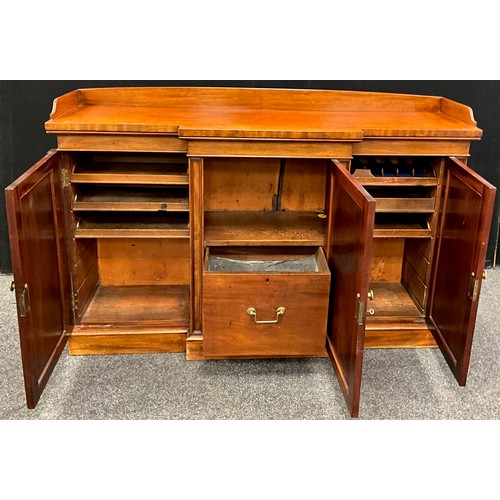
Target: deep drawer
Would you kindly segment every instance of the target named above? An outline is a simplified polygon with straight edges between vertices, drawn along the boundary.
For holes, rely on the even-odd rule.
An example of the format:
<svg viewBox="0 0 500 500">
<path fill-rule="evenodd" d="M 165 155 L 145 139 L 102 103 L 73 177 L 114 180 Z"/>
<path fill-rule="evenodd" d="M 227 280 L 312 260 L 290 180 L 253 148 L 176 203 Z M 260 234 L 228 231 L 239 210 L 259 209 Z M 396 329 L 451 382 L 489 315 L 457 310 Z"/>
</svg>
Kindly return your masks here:
<svg viewBox="0 0 500 500">
<path fill-rule="evenodd" d="M 330 283 L 330 274 L 322 248 L 272 249 L 239 248 L 235 249 L 207 249 L 203 282 L 203 352 L 206 357 L 316 356 L 325 354 L 325 347 Z"/>
</svg>

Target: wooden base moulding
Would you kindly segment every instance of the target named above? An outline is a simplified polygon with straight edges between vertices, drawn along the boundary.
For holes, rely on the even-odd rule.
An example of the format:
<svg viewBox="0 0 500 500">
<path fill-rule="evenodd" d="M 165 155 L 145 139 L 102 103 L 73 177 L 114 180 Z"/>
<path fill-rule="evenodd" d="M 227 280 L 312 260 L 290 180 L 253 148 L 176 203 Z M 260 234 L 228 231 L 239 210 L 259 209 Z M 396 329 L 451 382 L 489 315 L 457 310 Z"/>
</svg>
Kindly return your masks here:
<svg viewBox="0 0 500 500">
<path fill-rule="evenodd" d="M 76 327 L 69 338 L 69 355 L 76 355 L 146 354 L 159 353 L 181 353 L 186 351 L 186 331 L 178 330 L 169 332 L 161 329 L 132 329 L 80 328 Z"/>
</svg>

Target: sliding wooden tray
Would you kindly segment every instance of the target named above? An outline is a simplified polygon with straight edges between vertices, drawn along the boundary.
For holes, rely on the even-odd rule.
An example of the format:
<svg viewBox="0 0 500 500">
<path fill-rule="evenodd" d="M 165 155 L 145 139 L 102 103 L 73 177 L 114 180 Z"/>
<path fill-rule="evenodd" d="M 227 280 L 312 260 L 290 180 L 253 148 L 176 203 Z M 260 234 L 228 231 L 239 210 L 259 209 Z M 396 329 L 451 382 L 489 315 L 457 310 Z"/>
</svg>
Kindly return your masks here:
<svg viewBox="0 0 500 500">
<path fill-rule="evenodd" d="M 385 177 L 379 176 L 375 176 L 368 170 L 358 169 L 353 173 L 353 177 L 363 186 L 402 186 L 417 186 L 428 187 L 437 186 L 438 182 L 437 177 L 405 177 L 389 176 Z"/>
<path fill-rule="evenodd" d="M 164 211 L 185 212 L 189 212 L 189 203 L 187 190 L 171 189 L 172 190 L 158 189 L 125 189 L 92 187 L 91 189 L 83 189 L 78 191 L 73 202 L 73 211 L 130 211 L 153 212 Z"/>
<path fill-rule="evenodd" d="M 432 234 L 427 218 L 426 214 L 410 214 L 378 213 L 375 218 L 374 235 L 375 238 L 430 238 Z"/>
<path fill-rule="evenodd" d="M 154 185 L 180 185 L 187 186 L 189 182 L 186 163 L 126 163 L 105 162 L 101 163 L 86 163 L 82 165 L 77 165 L 71 174 L 71 183 L 114 184 L 131 184 Z"/>
<path fill-rule="evenodd" d="M 91 214 L 82 212 L 75 229 L 75 238 L 111 238 L 144 237 L 158 238 L 162 237 L 175 238 L 189 238 L 190 234 L 189 231 L 188 214 L 181 213 L 177 214 L 155 213 L 138 214 L 122 212 L 118 213 L 107 213 Z"/>
<path fill-rule="evenodd" d="M 376 213 L 433 213 L 435 209 L 435 198 L 394 198 L 376 198 Z"/>
</svg>

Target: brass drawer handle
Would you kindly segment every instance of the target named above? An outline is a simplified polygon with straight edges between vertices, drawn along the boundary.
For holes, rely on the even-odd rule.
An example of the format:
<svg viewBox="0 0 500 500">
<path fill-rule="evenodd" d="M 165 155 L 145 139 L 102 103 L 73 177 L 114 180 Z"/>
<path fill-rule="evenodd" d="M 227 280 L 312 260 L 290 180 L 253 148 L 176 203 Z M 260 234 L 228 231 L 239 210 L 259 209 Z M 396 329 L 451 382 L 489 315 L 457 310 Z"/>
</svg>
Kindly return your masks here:
<svg viewBox="0 0 500 500">
<path fill-rule="evenodd" d="M 255 308 L 251 307 L 247 309 L 247 314 L 252 317 L 253 317 L 256 324 L 274 324 L 278 323 L 280 316 L 284 315 L 286 311 L 285 307 L 278 307 L 276 310 L 276 319 L 272 320 L 257 320 L 257 313 Z"/>
</svg>

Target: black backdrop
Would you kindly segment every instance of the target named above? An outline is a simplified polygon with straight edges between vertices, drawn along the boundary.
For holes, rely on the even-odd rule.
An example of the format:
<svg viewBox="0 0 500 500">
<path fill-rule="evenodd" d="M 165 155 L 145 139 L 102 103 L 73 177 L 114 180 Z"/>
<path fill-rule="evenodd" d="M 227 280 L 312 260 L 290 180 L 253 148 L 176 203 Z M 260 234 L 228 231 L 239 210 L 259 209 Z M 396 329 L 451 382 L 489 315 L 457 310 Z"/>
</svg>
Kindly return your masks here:
<svg viewBox="0 0 500 500">
<path fill-rule="evenodd" d="M 472 107 L 478 126 L 484 130 L 483 140 L 472 145 L 470 165 L 481 175 L 496 186 L 500 186 L 500 81 L 346 81 L 207 81 L 161 81 L 157 80 L 141 81 L 48 81 L 24 81 L 0 81 L 0 272 L 11 272 L 3 189 L 52 148 L 56 146 L 55 137 L 44 133 L 44 122 L 48 119 L 54 98 L 77 88 L 119 86 L 220 86 L 306 88 L 375 91 L 443 96 Z M 495 261 L 495 249 L 498 242 L 500 197 L 498 195 L 487 256 L 487 266 Z"/>
</svg>

